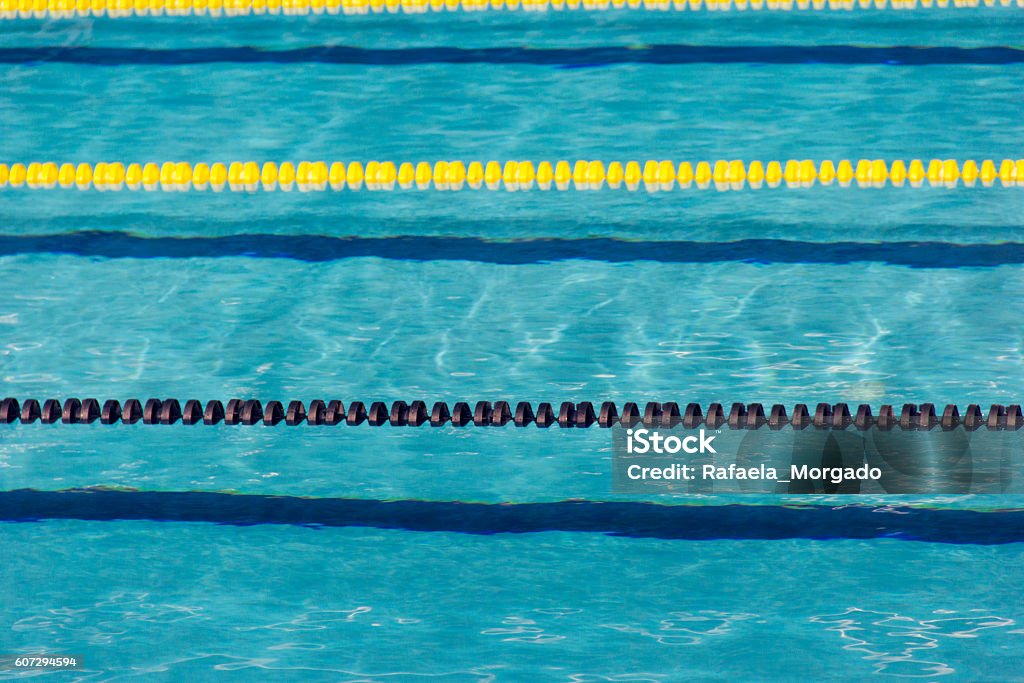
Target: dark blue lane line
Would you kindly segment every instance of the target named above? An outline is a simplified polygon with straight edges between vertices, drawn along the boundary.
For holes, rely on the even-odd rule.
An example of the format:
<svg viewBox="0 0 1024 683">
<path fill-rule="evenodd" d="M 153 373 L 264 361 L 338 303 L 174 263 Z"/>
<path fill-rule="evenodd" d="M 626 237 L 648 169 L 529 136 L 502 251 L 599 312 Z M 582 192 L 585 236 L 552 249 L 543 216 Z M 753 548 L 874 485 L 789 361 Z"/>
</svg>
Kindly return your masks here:
<svg viewBox="0 0 1024 683">
<path fill-rule="evenodd" d="M 276 524 L 333 527 L 363 527 L 424 532 L 451 532 L 485 535 L 552 531 L 598 533 L 627 537 L 685 540 L 870 539 L 885 538 L 943 543 L 991 545 L 1024 542 L 1024 510 L 993 512 L 903 507 L 881 509 L 869 506 L 818 506 L 786 507 L 761 505 L 673 506 L 636 502 L 569 501 L 550 503 L 495 504 L 409 500 L 387 501 L 378 500 L 225 494 L 221 493 L 90 490 L 41 491 L 28 489 L 0 492 L 0 521 L 27 522 L 48 519 L 69 519 L 93 521 L 140 520 L 170 522 L 203 522 L 233 525 Z"/>
<path fill-rule="evenodd" d="M 470 237 L 414 236 L 372 238 L 301 235 L 244 234 L 219 237 L 144 237 L 121 232 L 85 231 L 65 234 L 34 236 L 0 235 L 0 256 L 42 253 L 111 258 L 198 258 L 245 257 L 290 259 L 308 262 L 323 262 L 362 257 L 417 261 L 467 261 L 511 265 L 571 260 L 587 260 L 614 263 L 645 261 L 672 263 L 744 262 L 751 263 L 850 264 L 860 262 L 874 262 L 919 268 L 991 267 L 1024 263 L 1024 243 L 980 244 L 957 244 L 941 242 L 814 242 L 762 239 L 725 242 L 667 241 L 635 241 L 601 238 L 494 241 Z"/>
<path fill-rule="evenodd" d="M 0 49 L 0 63 L 25 64 L 52 62 L 106 66 L 141 65 L 188 65 L 218 63 L 328 64 L 379 65 L 383 66 L 433 64 L 523 64 L 577 68 L 629 63 L 657 64 L 732 63 L 784 64 L 899 65 L 907 66 L 969 64 L 984 65 L 1006 65 L 1024 62 L 1024 49 L 999 46 L 970 48 L 897 46 L 871 47 L 840 45 L 814 46 L 793 46 L 650 45 L 633 47 L 621 46 L 562 48 L 490 47 L 482 48 L 429 47 L 390 49 L 371 49 L 341 46 L 321 46 L 279 50 L 265 50 L 249 46 L 171 49 L 48 46 Z"/>
</svg>

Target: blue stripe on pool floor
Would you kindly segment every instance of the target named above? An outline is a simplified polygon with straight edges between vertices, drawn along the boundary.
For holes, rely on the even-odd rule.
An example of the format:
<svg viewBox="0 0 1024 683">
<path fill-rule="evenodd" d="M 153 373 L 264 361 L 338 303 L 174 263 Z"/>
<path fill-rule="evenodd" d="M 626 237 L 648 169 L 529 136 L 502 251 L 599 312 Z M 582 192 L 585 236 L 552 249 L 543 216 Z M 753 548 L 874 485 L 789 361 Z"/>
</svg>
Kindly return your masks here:
<svg viewBox="0 0 1024 683">
<path fill-rule="evenodd" d="M 416 261 L 467 261 L 509 265 L 523 265 L 569 260 L 588 260 L 612 263 L 643 261 L 663 263 L 702 263 L 727 262 L 847 265 L 864 261 L 919 268 L 993 267 L 1024 264 L 1024 243 L 960 244 L 941 242 L 819 242 L 761 239 L 722 242 L 670 241 L 636 241 L 600 238 L 493 241 L 473 237 L 409 236 L 374 238 L 298 235 L 246 234 L 218 237 L 144 237 L 121 232 L 87 231 L 63 234 L 27 236 L 0 235 L 0 256 L 27 254 L 53 254 L 113 258 L 203 258 L 244 257 L 289 259 L 307 262 L 323 262 L 363 257 Z"/>
<path fill-rule="evenodd" d="M 141 520 L 171 522 L 201 522 L 236 525 L 274 524 L 337 527 L 364 527 L 424 532 L 453 532 L 471 534 L 534 533 L 551 531 L 601 533 L 626 537 L 682 540 L 891 539 L 956 544 L 991 545 L 1024 542 L 1024 510 L 981 512 L 969 510 L 857 505 L 854 496 L 848 506 L 665 505 L 637 502 L 568 501 L 549 503 L 496 504 L 413 500 L 379 500 L 226 494 L 207 492 L 166 492 L 75 489 L 60 491 L 22 490 L 0 492 L 0 521 L 29 522 L 47 519 L 73 519 L 91 521 Z"/>
<path fill-rule="evenodd" d="M 249 46 L 197 48 L 166 50 L 135 48 L 49 46 L 0 49 L 0 63 L 28 65 L 49 62 L 104 66 L 143 65 L 180 65 L 222 63 L 253 63 L 294 64 L 311 63 L 368 65 L 471 64 L 519 64 L 579 68 L 628 63 L 659 64 L 729 63 L 865 65 L 870 64 L 913 66 L 924 65 L 1006 65 L 1024 62 L 1024 49 L 998 46 L 972 48 L 892 46 L 869 47 L 842 45 L 810 46 L 751 46 L 651 45 L 638 47 L 610 46 L 575 48 L 544 48 L 504 47 L 482 48 L 432 47 L 391 49 L 371 49 L 342 46 L 321 46 L 282 50 L 265 50 Z"/>
</svg>

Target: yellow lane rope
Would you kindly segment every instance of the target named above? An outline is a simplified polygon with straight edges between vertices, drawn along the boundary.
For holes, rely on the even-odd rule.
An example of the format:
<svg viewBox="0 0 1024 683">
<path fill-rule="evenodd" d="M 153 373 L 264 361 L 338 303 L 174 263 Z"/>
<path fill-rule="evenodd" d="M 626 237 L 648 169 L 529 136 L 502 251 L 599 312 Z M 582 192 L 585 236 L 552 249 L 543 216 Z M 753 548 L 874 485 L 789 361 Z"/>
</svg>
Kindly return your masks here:
<svg viewBox="0 0 1024 683">
<path fill-rule="evenodd" d="M 0 0 L 0 19 L 63 18 L 90 16 L 126 17 L 131 16 L 216 16 L 338 14 L 355 15 L 377 13 L 473 12 L 491 10 L 522 11 L 573 10 L 596 11 L 620 9 L 672 10 L 745 11 L 838 10 L 869 9 L 959 8 L 1009 6 L 1024 7 L 1024 0 Z"/>
<path fill-rule="evenodd" d="M 6 188 L 156 191 L 291 191 L 428 189 L 445 190 L 598 190 L 603 188 L 656 191 L 692 188 L 726 190 L 811 187 L 815 184 L 866 187 L 923 187 L 983 186 L 1024 187 L 1024 159 L 1004 159 L 1000 161 L 939 159 L 910 161 L 873 159 L 831 161 L 795 160 L 766 162 L 734 160 L 684 162 L 648 160 L 644 162 L 560 161 L 418 162 L 336 161 L 200 163 L 179 162 L 149 163 L 67 163 L 43 162 L 0 164 L 0 189 Z"/>
</svg>

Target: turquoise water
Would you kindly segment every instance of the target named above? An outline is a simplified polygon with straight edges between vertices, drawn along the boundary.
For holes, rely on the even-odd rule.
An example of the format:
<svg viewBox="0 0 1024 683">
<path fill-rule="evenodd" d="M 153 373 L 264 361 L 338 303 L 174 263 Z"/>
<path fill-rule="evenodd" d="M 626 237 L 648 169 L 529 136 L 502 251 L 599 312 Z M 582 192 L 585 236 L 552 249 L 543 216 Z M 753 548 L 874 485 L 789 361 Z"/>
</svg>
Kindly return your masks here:
<svg viewBox="0 0 1024 683">
<path fill-rule="evenodd" d="M 606 516 L 607 527 L 580 532 L 577 508 L 557 505 L 533 532 L 495 525 L 458 533 L 431 502 L 629 501 L 611 493 L 611 438 L 595 430 L 11 426 L 0 429 L 0 489 L 47 492 L 94 487 L 130 490 L 139 519 L 103 521 L 100 507 L 80 519 L 33 521 L 1 501 L 0 545 L 0 654 L 45 651 L 84 656 L 80 679 L 438 681 L 922 680 L 1023 681 L 1024 641 L 1018 496 L 875 497 L 854 499 L 879 515 L 877 535 L 855 535 L 849 497 L 703 497 L 646 499 L 677 506 L 759 505 L 739 528 L 710 520 L 685 541 L 668 526 L 630 535 Z M 1024 392 L 1022 188 L 816 189 L 718 192 L 180 194 L 0 191 L 0 370 L 5 396 L 414 400 L 854 402 L 1014 403 Z M 572 69 L 534 64 L 67 64 L 12 59 L 0 71 L 0 162 L 16 161 L 522 158 L 1016 158 L 1020 156 L 1022 65 L 740 64 L 615 65 Z M 39 47 L 147 48 L 157 52 L 248 45 L 277 51 L 334 44 L 368 48 L 696 45 L 1014 46 L 1024 25 L 1019 9 L 799 14 L 492 14 L 415 17 L 5 21 L 0 49 Z M 265 495 L 365 501 L 427 501 L 421 525 L 396 517 L 370 523 L 231 523 L 266 502 Z M 194 502 L 199 521 L 177 521 L 146 492 L 233 492 L 233 503 Z M 783 505 L 821 507 L 821 527 L 767 540 Z M 912 531 L 914 513 L 935 509 L 928 535 Z"/>
</svg>

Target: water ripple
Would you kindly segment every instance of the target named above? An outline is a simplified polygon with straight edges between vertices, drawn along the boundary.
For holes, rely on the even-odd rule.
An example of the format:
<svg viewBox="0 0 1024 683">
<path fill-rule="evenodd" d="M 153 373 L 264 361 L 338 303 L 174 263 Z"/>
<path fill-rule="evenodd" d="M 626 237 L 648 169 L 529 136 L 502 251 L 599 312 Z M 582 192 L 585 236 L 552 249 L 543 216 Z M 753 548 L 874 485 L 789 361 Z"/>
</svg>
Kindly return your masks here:
<svg viewBox="0 0 1024 683">
<path fill-rule="evenodd" d="M 979 610 L 980 614 L 952 616 L 957 613 L 949 610 L 935 610 L 936 615 L 942 613 L 950 616 L 921 619 L 897 613 L 851 608 L 839 614 L 819 615 L 810 618 L 811 622 L 825 625 L 827 630 L 838 634 L 843 642 L 843 649 L 861 654 L 861 658 L 872 663 L 875 673 L 907 678 L 929 678 L 954 674 L 956 670 L 946 662 L 938 660 L 939 650 L 945 638 L 977 638 L 987 635 L 987 631 L 1006 628 L 1016 624 L 1014 620 L 988 614 Z"/>
</svg>

